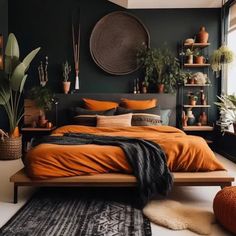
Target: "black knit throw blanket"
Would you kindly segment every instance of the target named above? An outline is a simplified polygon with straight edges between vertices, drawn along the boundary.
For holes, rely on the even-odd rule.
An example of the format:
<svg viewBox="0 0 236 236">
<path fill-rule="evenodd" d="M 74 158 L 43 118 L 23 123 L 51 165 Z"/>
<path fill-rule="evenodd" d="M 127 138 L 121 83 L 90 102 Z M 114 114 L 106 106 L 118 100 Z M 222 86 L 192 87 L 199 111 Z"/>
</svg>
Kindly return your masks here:
<svg viewBox="0 0 236 236">
<path fill-rule="evenodd" d="M 89 144 L 102 145 L 117 146 L 121 148 L 124 152 L 130 165 L 131 165 L 134 174 L 137 179 L 140 196 L 141 204 L 145 205 L 151 198 L 158 194 L 167 195 L 171 189 L 173 184 L 173 180 L 172 175 L 167 167 L 166 158 L 165 154 L 158 144 L 151 141 L 141 139 L 124 137 L 114 136 L 105 136 L 88 134 L 80 133 L 67 133 L 62 136 L 46 136 L 33 142 L 33 147 L 42 143 L 48 143 L 62 145 L 80 145 Z"/>
</svg>

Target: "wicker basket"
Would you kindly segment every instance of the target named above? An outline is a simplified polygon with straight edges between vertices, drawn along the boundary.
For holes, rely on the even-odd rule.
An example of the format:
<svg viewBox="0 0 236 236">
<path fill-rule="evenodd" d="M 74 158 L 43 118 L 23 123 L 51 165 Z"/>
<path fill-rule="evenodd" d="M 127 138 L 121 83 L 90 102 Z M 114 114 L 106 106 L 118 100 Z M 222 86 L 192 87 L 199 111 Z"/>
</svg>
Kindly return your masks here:
<svg viewBox="0 0 236 236">
<path fill-rule="evenodd" d="M 13 160 L 18 159 L 22 157 L 22 136 L 15 138 L 5 138 L 3 142 L 3 140 L 0 140 L 0 160 Z"/>
</svg>

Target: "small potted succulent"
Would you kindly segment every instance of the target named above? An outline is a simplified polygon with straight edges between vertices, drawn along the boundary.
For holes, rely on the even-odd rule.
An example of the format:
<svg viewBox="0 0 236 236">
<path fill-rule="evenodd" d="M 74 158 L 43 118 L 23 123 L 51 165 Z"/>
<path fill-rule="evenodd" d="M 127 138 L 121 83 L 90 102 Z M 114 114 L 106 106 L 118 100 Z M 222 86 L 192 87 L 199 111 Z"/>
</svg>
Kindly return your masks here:
<svg viewBox="0 0 236 236">
<path fill-rule="evenodd" d="M 197 96 L 193 93 L 189 93 L 188 95 L 189 101 L 189 105 L 194 106 L 195 106 L 198 100 L 198 96 Z"/>
<path fill-rule="evenodd" d="M 201 50 L 197 48 L 194 50 L 194 62 L 197 64 L 204 64 L 206 61 L 205 57 L 203 55 Z"/>
<path fill-rule="evenodd" d="M 67 60 L 66 62 L 62 64 L 63 76 L 64 77 L 63 84 L 63 90 L 65 94 L 68 94 L 70 90 L 71 81 L 70 83 L 69 79 L 69 75 L 71 71 L 71 67 L 68 62 Z"/>
</svg>

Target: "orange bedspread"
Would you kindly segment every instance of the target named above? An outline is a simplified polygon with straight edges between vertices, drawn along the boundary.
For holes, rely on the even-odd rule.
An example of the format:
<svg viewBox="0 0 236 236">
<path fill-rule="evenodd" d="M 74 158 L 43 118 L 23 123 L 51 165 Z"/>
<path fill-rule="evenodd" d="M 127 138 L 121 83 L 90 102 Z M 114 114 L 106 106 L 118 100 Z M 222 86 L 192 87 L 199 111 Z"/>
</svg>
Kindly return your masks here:
<svg viewBox="0 0 236 236">
<path fill-rule="evenodd" d="M 41 144 L 28 152 L 26 159 L 26 166 L 30 177 L 43 179 L 53 177 L 61 177 L 81 175 L 113 172 L 132 173 L 132 169 L 126 159 L 123 151 L 121 148 L 113 146 L 85 145 L 70 145 Z M 82 126 L 71 126 L 63 126 L 54 131 L 53 135 L 63 135 L 63 133 L 71 132 L 88 133 L 100 135 L 123 136 L 141 138 L 154 141 L 162 147 L 167 156 L 167 164 L 171 171 L 181 171 L 185 172 L 222 170 L 224 168 L 216 158 L 214 154 L 208 146 L 204 139 L 200 137 L 187 135 L 177 128 L 166 126 L 161 126 L 155 127 L 151 126 L 139 127 L 102 128 Z"/>
</svg>

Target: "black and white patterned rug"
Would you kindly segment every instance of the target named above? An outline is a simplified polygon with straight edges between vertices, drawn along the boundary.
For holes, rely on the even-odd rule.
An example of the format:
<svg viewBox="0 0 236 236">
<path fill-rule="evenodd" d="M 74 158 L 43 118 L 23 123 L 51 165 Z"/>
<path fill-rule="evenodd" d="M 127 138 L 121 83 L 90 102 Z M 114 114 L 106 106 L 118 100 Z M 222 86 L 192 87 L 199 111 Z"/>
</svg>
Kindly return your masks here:
<svg viewBox="0 0 236 236">
<path fill-rule="evenodd" d="M 136 208 L 133 203 L 135 197 L 135 193 L 131 193 L 126 190 L 112 189 L 98 189 L 94 190 L 84 189 L 52 189 L 42 189 L 37 193 L 33 197 L 7 224 L 0 229 L 0 235 L 5 236 L 88 236 L 151 236 L 150 222 L 143 215 L 141 210 Z"/>
</svg>

